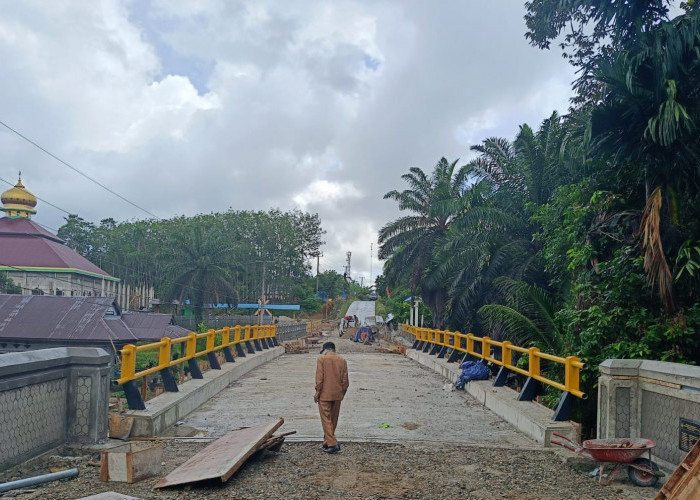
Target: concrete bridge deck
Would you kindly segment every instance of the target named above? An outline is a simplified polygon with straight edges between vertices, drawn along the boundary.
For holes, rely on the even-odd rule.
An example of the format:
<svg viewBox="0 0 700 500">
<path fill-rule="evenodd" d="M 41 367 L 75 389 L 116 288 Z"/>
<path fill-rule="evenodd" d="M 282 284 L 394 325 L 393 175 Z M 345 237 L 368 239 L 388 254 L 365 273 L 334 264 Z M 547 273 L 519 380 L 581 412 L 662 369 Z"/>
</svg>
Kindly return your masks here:
<svg viewBox="0 0 700 500">
<path fill-rule="evenodd" d="M 415 444 L 448 443 L 467 445 L 529 449 L 541 447 L 462 391 L 451 391 L 451 384 L 441 376 L 404 356 L 377 352 L 378 342 L 369 347 L 337 336 L 335 332 L 322 340 L 335 341 L 338 353 L 347 359 L 351 385 L 342 406 L 337 435 L 340 441 L 365 441 L 411 443 Z M 313 441 L 323 439 L 317 407 L 313 402 L 315 366 L 319 348 L 313 348 L 309 354 L 285 354 L 254 369 L 184 418 L 184 424 L 206 432 L 208 436 L 217 437 L 236 427 L 252 425 L 281 415 L 286 420 L 281 431 L 298 431 L 288 440 Z"/>
</svg>

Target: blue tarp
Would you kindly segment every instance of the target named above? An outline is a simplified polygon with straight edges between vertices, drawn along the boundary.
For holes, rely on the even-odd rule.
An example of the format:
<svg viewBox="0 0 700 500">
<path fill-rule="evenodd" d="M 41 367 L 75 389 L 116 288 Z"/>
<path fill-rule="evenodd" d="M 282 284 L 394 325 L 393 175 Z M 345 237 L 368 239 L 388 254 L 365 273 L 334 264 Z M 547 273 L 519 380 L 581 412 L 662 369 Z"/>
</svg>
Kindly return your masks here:
<svg viewBox="0 0 700 500">
<path fill-rule="evenodd" d="M 360 342 L 362 341 L 361 337 L 363 332 L 368 332 L 370 341 L 374 341 L 374 334 L 372 330 L 369 326 L 363 326 L 358 329 L 356 335 L 351 339 L 356 342 Z"/>
<path fill-rule="evenodd" d="M 455 384 L 456 389 L 463 389 L 466 383 L 472 380 L 488 380 L 490 375 L 488 367 L 481 362 L 471 361 L 465 361 L 460 366 L 462 373 Z"/>
</svg>

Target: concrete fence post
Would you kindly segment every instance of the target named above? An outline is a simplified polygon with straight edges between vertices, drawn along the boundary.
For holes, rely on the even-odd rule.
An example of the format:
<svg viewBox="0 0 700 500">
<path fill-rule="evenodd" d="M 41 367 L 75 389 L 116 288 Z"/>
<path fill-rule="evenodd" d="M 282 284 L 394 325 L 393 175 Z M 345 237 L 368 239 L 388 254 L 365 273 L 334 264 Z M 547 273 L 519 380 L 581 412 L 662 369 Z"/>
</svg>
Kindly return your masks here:
<svg viewBox="0 0 700 500">
<path fill-rule="evenodd" d="M 110 355 L 102 349 L 85 347 L 58 348 L 3 354 L 0 358 L 0 447 L 3 451 L 0 457 L 0 471 L 65 443 L 96 444 L 107 438 L 110 377 Z"/>
<path fill-rule="evenodd" d="M 672 470 L 680 463 L 695 441 L 700 438 L 700 367 L 659 361 L 610 359 L 599 365 L 598 416 L 597 426 L 599 438 L 651 438 L 657 446 L 651 452 L 662 467 Z"/>
</svg>

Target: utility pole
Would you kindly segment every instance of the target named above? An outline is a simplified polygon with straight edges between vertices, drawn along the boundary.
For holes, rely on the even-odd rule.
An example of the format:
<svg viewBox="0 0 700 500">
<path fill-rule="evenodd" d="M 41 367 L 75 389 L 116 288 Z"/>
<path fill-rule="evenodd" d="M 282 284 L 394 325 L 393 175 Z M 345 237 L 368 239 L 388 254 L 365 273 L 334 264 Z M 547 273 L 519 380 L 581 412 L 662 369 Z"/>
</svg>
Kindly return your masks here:
<svg viewBox="0 0 700 500">
<path fill-rule="evenodd" d="M 369 286 L 371 287 L 373 282 L 372 279 L 372 259 L 373 247 L 373 243 L 371 243 L 370 246 L 370 263 Z"/>
<path fill-rule="evenodd" d="M 317 266 L 316 285 L 316 294 L 318 297 L 319 289 L 319 278 L 320 258 L 320 254 L 321 253 L 317 254 Z"/>
<path fill-rule="evenodd" d="M 265 299 L 265 284 L 266 264 L 269 262 L 275 262 L 271 260 L 261 260 L 256 262 L 262 262 L 262 275 L 261 296 L 259 302 L 260 306 L 258 310 L 259 316 L 259 325 L 263 324 L 262 323 L 262 319 L 264 312 L 266 300 Z"/>
<path fill-rule="evenodd" d="M 346 260 L 345 273 L 344 273 L 346 281 L 350 279 L 351 279 L 351 253 L 349 250 L 346 254 Z"/>
</svg>

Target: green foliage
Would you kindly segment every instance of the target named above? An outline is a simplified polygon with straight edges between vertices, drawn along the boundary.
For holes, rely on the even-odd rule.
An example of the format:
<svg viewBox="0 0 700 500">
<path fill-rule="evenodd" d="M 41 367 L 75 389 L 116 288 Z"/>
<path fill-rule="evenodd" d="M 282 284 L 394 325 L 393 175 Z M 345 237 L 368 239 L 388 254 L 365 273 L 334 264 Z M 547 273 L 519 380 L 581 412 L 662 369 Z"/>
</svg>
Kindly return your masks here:
<svg viewBox="0 0 700 500">
<path fill-rule="evenodd" d="M 328 270 L 319 274 L 317 278 L 319 292 L 325 293 L 326 298 L 334 299 L 340 296 L 345 286 L 345 278 L 334 270 Z"/>
<path fill-rule="evenodd" d="M 22 288 L 14 283 L 14 281 L 8 277 L 7 273 L 3 271 L 0 271 L 0 293 L 9 294 L 22 294 Z"/>
<path fill-rule="evenodd" d="M 410 189 L 386 194 L 414 213 L 384 226 L 384 256 L 390 258 L 384 271 L 391 287 L 404 286 L 423 295 L 432 290 L 445 291 L 445 324 L 450 328 L 540 346 L 557 355 L 577 354 L 586 365 L 583 390 L 591 397 L 582 407 L 589 426 L 595 419 L 595 386 L 599 363 L 608 358 L 641 358 L 700 363 L 700 143 L 697 139 L 700 114 L 700 8 L 693 2 L 681 3 L 685 13 L 669 21 L 669 1 L 610 2 L 606 0 L 533 0 L 526 2 L 527 39 L 536 47 L 547 48 L 556 40 L 579 73 L 572 110 L 564 118 L 552 113 L 536 131 L 524 123 L 514 140 L 489 137 L 471 148 L 479 156 L 459 171 L 460 184 L 448 183 L 454 165 L 441 160 L 431 177 L 416 168 L 404 177 Z M 404 321 L 409 308 L 392 292 L 391 310 Z"/>
<path fill-rule="evenodd" d="M 573 346 L 571 336 L 555 322 L 555 305 L 551 297 L 539 287 L 505 277 L 494 280 L 494 284 L 505 298 L 505 305 L 497 304 L 492 304 L 481 307 L 478 312 L 489 326 L 489 330 L 498 332 L 498 338 L 511 341 L 515 344 L 524 347 L 535 346 L 546 352 L 554 352 L 564 356 L 570 354 Z"/>
<path fill-rule="evenodd" d="M 319 216 L 298 211 L 282 212 L 278 210 L 251 212 L 231 210 L 227 212 L 176 218 L 165 220 L 148 220 L 118 223 L 111 219 L 104 219 L 97 227 L 75 215 L 69 216 L 57 233 L 75 250 L 127 284 L 138 286 L 145 284 L 155 287 L 157 295 L 166 304 L 175 298 L 181 302 L 188 299 L 194 307 L 195 316 L 202 317 L 202 305 L 210 303 L 222 303 L 255 302 L 260 296 L 264 270 L 268 293 L 274 290 L 277 300 L 290 302 L 296 299 L 294 291 L 300 280 L 308 278 L 311 268 L 310 261 L 320 250 L 324 232 Z"/>
<path fill-rule="evenodd" d="M 599 273 L 589 272 L 587 280 L 581 280 L 577 286 L 578 302 L 577 307 L 561 311 L 558 317 L 560 323 L 567 326 L 579 340 L 578 354 L 587 364 L 586 377 L 593 380 L 597 377 L 597 365 L 607 358 L 657 359 L 666 361 L 687 362 L 694 360 L 700 343 L 700 337 L 696 334 L 700 315 L 700 305 L 696 303 L 687 310 L 670 317 L 660 314 L 654 306 L 655 298 L 644 274 L 643 259 L 634 247 L 621 247 L 609 261 L 599 262 Z"/>
<path fill-rule="evenodd" d="M 463 208 L 463 188 L 472 169 L 465 167 L 457 167 L 457 161 L 450 163 L 442 157 L 429 177 L 421 168 L 413 167 L 401 178 L 411 187 L 402 191 L 393 190 L 385 194 L 384 199 L 392 199 L 398 202 L 399 209 L 410 213 L 387 224 L 379 230 L 379 259 L 385 259 L 384 272 L 388 285 L 393 286 L 405 281 L 414 292 L 421 286 L 421 295 L 425 303 L 431 310 L 434 326 L 439 328 L 443 324 L 447 293 L 444 283 L 434 280 L 429 283 L 423 280 L 425 272 L 429 265 L 434 250 L 440 243 L 443 237 Z"/>
<path fill-rule="evenodd" d="M 675 277 L 677 281 L 684 279 L 696 282 L 700 279 L 700 245 L 696 243 L 694 245 L 691 240 L 687 240 L 681 245 L 675 262 L 677 271 Z"/>
</svg>

